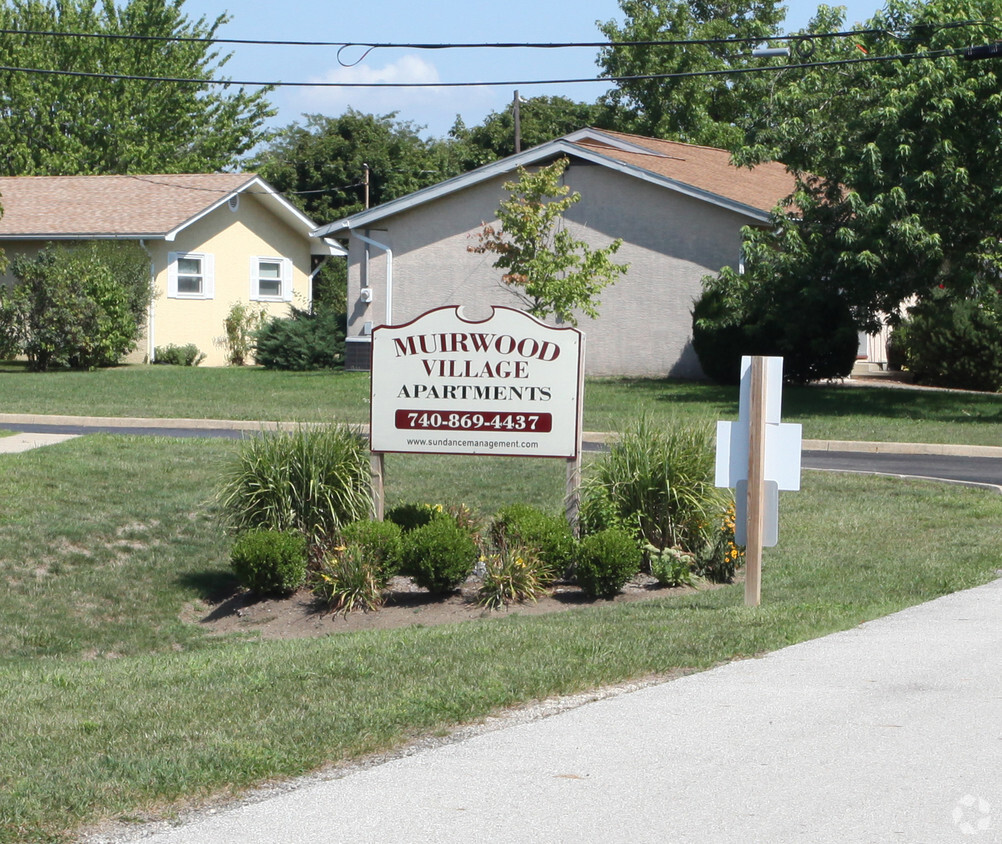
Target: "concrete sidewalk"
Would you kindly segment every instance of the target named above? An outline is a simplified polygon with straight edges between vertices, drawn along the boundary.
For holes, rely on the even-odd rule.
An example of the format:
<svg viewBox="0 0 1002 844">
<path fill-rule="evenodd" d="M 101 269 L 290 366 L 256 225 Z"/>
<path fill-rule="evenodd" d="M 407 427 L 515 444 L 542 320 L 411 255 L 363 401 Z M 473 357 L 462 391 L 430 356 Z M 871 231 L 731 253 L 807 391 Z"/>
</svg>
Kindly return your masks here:
<svg viewBox="0 0 1002 844">
<path fill-rule="evenodd" d="M 146 829 L 125 840 L 161 844 L 275 844 L 320 841 L 379 842 L 383 844 L 521 842 L 769 842 L 1002 842 L 1002 579 L 843 632 L 691 676 L 589 703 L 559 714 L 484 733 L 325 780 L 316 778 L 244 804 L 198 816 L 175 828 Z"/>
</svg>

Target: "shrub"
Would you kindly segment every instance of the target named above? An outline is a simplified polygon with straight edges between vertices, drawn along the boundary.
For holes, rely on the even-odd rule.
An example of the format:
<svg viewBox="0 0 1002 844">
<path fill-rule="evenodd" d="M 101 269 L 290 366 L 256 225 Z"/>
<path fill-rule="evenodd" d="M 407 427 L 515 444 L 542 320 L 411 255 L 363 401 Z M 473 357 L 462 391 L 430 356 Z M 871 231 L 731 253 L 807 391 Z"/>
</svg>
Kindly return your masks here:
<svg viewBox="0 0 1002 844">
<path fill-rule="evenodd" d="M 254 351 L 257 362 L 265 368 L 271 369 L 300 371 L 337 368 L 343 364 L 346 315 L 329 310 L 323 310 L 313 313 L 292 306 L 290 318 L 272 319 L 264 323 L 254 334 Z"/>
<path fill-rule="evenodd" d="M 230 365 L 241 366 L 245 364 L 250 356 L 254 345 L 255 333 L 265 325 L 266 315 L 263 307 L 255 308 L 240 301 L 232 305 L 224 321 L 225 339 L 225 344 L 227 351 L 227 360 Z"/>
<path fill-rule="evenodd" d="M 154 363 L 166 365 L 187 366 L 197 366 L 205 359 L 206 355 L 200 351 L 195 344 L 187 344 L 183 346 L 178 346 L 174 344 L 155 348 Z"/>
<path fill-rule="evenodd" d="M 579 544 L 576 577 L 578 584 L 586 595 L 592 598 L 600 597 L 610 599 L 616 595 L 627 581 L 639 571 L 641 554 L 636 542 L 629 532 L 614 527 L 584 537 Z"/>
<path fill-rule="evenodd" d="M 149 260 L 136 244 L 111 244 L 91 243 L 69 248 L 61 245 L 49 246 L 32 258 L 21 256 L 12 262 L 11 271 L 18 281 L 0 301 L 0 329 L 6 337 L 0 345 L 6 347 L 16 344 L 27 357 L 31 368 L 40 371 L 61 367 L 85 369 L 115 364 L 137 344 L 152 294 L 149 275 Z"/>
<path fill-rule="evenodd" d="M 996 392 L 1002 389 L 1002 299 L 996 291 L 990 290 L 976 297 L 960 299 L 946 290 L 937 290 L 909 310 L 909 317 L 894 334 L 895 344 L 900 344 L 908 367 L 918 382 L 948 387 Z"/>
<path fill-rule="evenodd" d="M 568 524 L 562 517 L 551 515 L 529 505 L 519 503 L 506 506 L 496 514 L 491 525 L 491 538 L 496 548 L 520 547 L 528 550 L 536 557 L 554 574 L 564 573 L 573 565 L 576 551 L 576 542 Z"/>
<path fill-rule="evenodd" d="M 371 508 L 368 454 L 362 439 L 345 424 L 330 425 L 262 433 L 243 442 L 236 458 L 223 475 L 217 496 L 223 518 L 232 529 L 241 530 L 260 527 L 300 532 L 312 545 L 337 535 L 342 526 L 368 516 Z"/>
<path fill-rule="evenodd" d="M 402 559 L 402 530 L 398 525 L 390 521 L 361 520 L 350 523 L 342 528 L 341 535 L 343 544 L 347 546 L 358 546 L 362 551 L 364 558 L 377 572 L 379 581 L 383 586 L 399 570 Z"/>
<path fill-rule="evenodd" d="M 417 503 L 405 503 L 395 506 L 386 512 L 385 519 L 398 525 L 405 534 L 417 528 L 428 524 L 435 518 L 446 516 L 444 509 L 439 505 L 435 506 Z"/>
<path fill-rule="evenodd" d="M 478 603 L 490 609 L 498 609 L 509 604 L 529 600 L 536 602 L 540 596 L 547 594 L 552 577 L 550 566 L 539 559 L 529 549 L 508 545 L 484 559 L 484 573 L 478 595 Z"/>
<path fill-rule="evenodd" d="M 658 427 L 644 414 L 593 466 L 583 485 L 585 523 L 589 532 L 611 528 L 630 528 L 642 544 L 649 544 L 658 550 L 674 546 L 693 552 L 703 544 L 705 527 L 723 508 L 725 493 L 714 485 L 714 432 L 710 425 L 673 423 L 664 429 Z"/>
<path fill-rule="evenodd" d="M 337 547 L 326 553 L 312 579 L 312 592 L 323 600 L 334 613 L 341 612 L 345 614 L 360 608 L 366 611 L 375 610 L 382 606 L 385 581 L 378 561 L 369 557 L 361 544 L 350 543 L 345 546 Z"/>
<path fill-rule="evenodd" d="M 706 376 L 721 384 L 738 384 L 741 356 L 748 355 L 782 356 L 784 360 L 784 379 L 792 384 L 846 376 L 852 371 L 858 349 L 858 331 L 849 306 L 837 293 L 816 285 L 805 285 L 798 280 L 780 279 L 768 284 L 752 281 L 726 270 L 717 278 L 709 281 L 693 309 L 693 346 Z"/>
<path fill-rule="evenodd" d="M 477 557 L 477 548 L 473 539 L 449 518 L 434 518 L 426 524 L 404 534 L 402 573 L 413 578 L 418 585 L 436 594 L 446 594 L 455 590 L 471 573 Z"/>
<path fill-rule="evenodd" d="M 240 583 L 247 588 L 261 595 L 283 595 L 296 590 L 305 581 L 307 556 L 305 539 L 299 534 L 267 529 L 257 529 L 241 534 L 235 542 L 230 555 L 231 565 Z"/>
<path fill-rule="evenodd" d="M 651 573 L 661 586 L 674 587 L 689 585 L 693 584 L 695 559 L 694 555 L 673 548 L 657 549 L 652 546 L 647 546 L 646 550 L 650 557 Z"/>
</svg>

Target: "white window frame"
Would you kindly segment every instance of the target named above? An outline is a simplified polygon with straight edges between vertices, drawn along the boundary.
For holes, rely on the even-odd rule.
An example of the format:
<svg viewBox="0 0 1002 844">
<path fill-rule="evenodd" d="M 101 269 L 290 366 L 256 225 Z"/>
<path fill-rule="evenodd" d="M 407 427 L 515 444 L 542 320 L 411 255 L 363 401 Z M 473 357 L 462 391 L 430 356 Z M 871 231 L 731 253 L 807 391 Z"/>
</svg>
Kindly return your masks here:
<svg viewBox="0 0 1002 844">
<path fill-rule="evenodd" d="M 251 301 L 270 302 L 292 302 L 292 263 L 290 259 L 271 256 L 252 256 L 250 260 L 250 288 L 249 297 Z M 260 288 L 261 277 L 260 272 L 261 263 L 278 264 L 280 268 L 280 291 L 278 295 L 262 294 Z"/>
<path fill-rule="evenodd" d="M 209 300 L 214 298 L 214 255 L 208 253 L 186 252 L 169 252 L 168 257 L 167 280 L 167 298 L 202 300 Z M 180 260 L 198 260 L 201 265 L 201 289 L 198 293 L 179 291 L 178 279 L 179 277 L 178 266 Z"/>
</svg>

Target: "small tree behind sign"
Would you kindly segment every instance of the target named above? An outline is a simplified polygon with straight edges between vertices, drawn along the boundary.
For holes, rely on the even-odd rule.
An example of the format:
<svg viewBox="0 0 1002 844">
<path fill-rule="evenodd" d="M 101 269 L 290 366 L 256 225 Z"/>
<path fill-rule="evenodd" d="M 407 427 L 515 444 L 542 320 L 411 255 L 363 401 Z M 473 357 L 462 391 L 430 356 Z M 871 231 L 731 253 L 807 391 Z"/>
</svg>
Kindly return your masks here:
<svg viewBox="0 0 1002 844">
<path fill-rule="evenodd" d="M 582 197 L 560 181 L 570 161 L 563 157 L 536 172 L 518 168 L 519 180 L 503 185 L 512 195 L 501 202 L 497 214 L 500 227 L 485 223 L 479 233 L 477 245 L 467 248 L 472 252 L 497 254 L 494 267 L 504 270 L 503 281 L 524 301 L 527 312 L 541 319 L 551 315 L 570 325 L 576 325 L 575 310 L 593 318 L 598 316 L 598 295 L 628 270 L 628 265 L 614 263 L 610 258 L 621 247 L 622 239 L 616 239 L 605 248 L 593 249 L 585 242 L 574 238 L 562 222 L 563 213 Z"/>
</svg>

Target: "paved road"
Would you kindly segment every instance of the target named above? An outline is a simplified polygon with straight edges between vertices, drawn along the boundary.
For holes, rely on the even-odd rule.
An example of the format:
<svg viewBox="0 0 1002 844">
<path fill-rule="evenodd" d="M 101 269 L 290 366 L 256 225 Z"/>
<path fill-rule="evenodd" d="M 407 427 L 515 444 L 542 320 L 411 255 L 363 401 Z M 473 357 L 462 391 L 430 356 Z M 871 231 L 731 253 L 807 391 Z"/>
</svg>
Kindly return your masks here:
<svg viewBox="0 0 1002 844">
<path fill-rule="evenodd" d="M 922 477 L 966 483 L 986 484 L 999 487 L 1002 492 L 1002 457 L 978 457 L 955 455 L 937 455 L 906 453 L 873 453 L 805 450 L 802 456 L 802 468 L 835 471 L 866 472 L 916 477 Z"/>
<path fill-rule="evenodd" d="M 689 842 L 711 844 L 878 844 L 882 842 L 1002 842 L 1002 579 L 844 631 L 768 654 L 426 750 L 328 780 L 315 779 L 255 801 L 192 818 L 179 827 L 148 828 L 116 840 L 154 844 L 296 844 L 317 841 L 377 842 L 381 844 L 466 844 L 471 841 L 512 844 Z"/>
<path fill-rule="evenodd" d="M 897 453 L 829 450 L 823 451 L 812 450 L 809 443 L 803 454 L 803 468 L 837 471 L 858 471 L 934 478 L 959 482 L 987 484 L 1002 487 L 1002 449 L 994 450 L 999 455 L 992 457 L 981 456 L 921 454 L 907 444 L 897 444 Z M 40 435 L 79 435 L 98 432 L 171 437 L 192 437 L 243 438 L 260 429 L 263 423 L 249 422 L 203 422 L 196 420 L 132 420 L 133 424 L 116 419 L 43 421 L 26 422 L 13 416 L 0 414 L 0 429 Z M 606 447 L 599 439 L 584 442 L 585 451 L 601 451 Z M 4 450 L 0 438 L 0 451 Z"/>
</svg>

